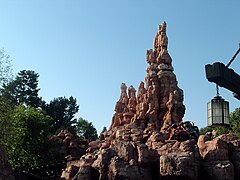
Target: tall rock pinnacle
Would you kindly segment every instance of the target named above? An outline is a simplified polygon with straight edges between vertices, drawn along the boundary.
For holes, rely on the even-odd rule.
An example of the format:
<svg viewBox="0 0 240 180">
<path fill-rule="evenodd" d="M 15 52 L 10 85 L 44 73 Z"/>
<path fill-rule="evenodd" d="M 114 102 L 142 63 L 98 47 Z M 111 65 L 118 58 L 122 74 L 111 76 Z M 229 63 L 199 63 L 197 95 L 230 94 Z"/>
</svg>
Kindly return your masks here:
<svg viewBox="0 0 240 180">
<path fill-rule="evenodd" d="M 111 130 L 129 125 L 134 125 L 140 128 L 145 129 L 149 129 L 162 132 L 165 136 L 165 138 L 168 138 L 170 133 L 170 127 L 172 124 L 181 122 L 185 112 L 185 107 L 183 104 L 183 91 L 177 86 L 177 82 L 175 74 L 173 72 L 172 59 L 167 50 L 168 44 L 168 38 L 166 32 L 166 22 L 163 22 L 163 24 L 159 25 L 158 31 L 154 40 L 154 50 L 152 49 L 147 50 L 146 55 L 146 59 L 149 65 L 146 70 L 147 74 L 145 78 L 145 83 L 141 82 L 138 89 L 137 96 L 136 95 L 136 91 L 134 87 L 130 86 L 127 94 L 127 86 L 122 82 L 121 89 L 121 95 L 119 100 L 116 104 L 115 109 L 115 113 L 113 116 L 112 123 L 109 130 Z"/>
</svg>

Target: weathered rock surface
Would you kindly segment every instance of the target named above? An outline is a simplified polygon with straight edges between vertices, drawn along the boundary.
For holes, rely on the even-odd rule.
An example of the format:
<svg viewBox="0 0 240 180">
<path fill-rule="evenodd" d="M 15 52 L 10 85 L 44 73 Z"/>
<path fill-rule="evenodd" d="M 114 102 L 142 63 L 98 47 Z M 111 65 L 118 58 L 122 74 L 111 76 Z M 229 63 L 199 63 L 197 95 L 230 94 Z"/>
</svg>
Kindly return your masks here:
<svg viewBox="0 0 240 180">
<path fill-rule="evenodd" d="M 236 136 L 227 134 L 229 135 L 224 134 L 212 140 L 207 139 L 210 137 L 206 136 L 200 136 L 198 142 L 199 151 L 202 158 L 202 160 L 201 165 L 205 173 L 206 177 L 210 178 L 211 179 L 215 179 L 228 180 L 239 179 L 239 170 L 240 172 L 239 165 L 240 160 L 239 157 L 240 148 L 239 143 L 240 141 Z"/>
<path fill-rule="evenodd" d="M 59 146 L 59 152 L 69 161 L 75 160 L 80 158 L 81 156 L 85 154 L 88 147 L 88 140 L 80 138 L 76 138 L 67 130 L 61 130 L 58 134 L 54 135 L 49 139 L 52 141 L 57 142 L 57 143 Z"/>
<path fill-rule="evenodd" d="M 193 127 L 186 124 L 177 128 L 174 126 L 181 124 L 185 109 L 183 102 L 183 92 L 177 85 L 176 75 L 173 72 L 172 59 L 167 50 L 168 40 L 166 33 L 166 23 L 164 22 L 159 28 L 156 36 L 154 40 L 154 49 L 148 50 L 146 56 L 148 64 L 145 82 L 141 82 L 137 91 L 133 86 L 127 87 L 125 83 L 122 83 L 120 97 L 115 106 L 115 110 L 109 130 L 100 135 L 100 141 L 89 143 L 89 148 L 86 154 L 77 160 L 68 162 L 67 167 L 62 174 L 61 179 L 88 180 L 94 179 L 107 180 L 117 180 L 121 179 L 138 180 L 144 179 L 151 180 L 159 179 L 163 180 L 167 179 L 186 180 L 211 179 L 239 179 L 240 171 L 240 140 L 231 135 L 224 135 L 211 140 L 206 136 L 200 136 L 197 143 L 197 137 L 193 133 L 193 138 L 189 135 L 186 139 L 174 140 L 173 135 L 176 130 L 185 130 Z"/>
</svg>

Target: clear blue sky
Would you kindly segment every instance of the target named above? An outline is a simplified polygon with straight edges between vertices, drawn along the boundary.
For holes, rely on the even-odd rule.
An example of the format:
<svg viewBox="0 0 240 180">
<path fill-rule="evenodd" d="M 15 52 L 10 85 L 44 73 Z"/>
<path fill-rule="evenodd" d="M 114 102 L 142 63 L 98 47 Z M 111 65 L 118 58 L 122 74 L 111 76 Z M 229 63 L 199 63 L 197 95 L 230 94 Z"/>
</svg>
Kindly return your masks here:
<svg viewBox="0 0 240 180">
<path fill-rule="evenodd" d="M 240 17 L 239 12 L 240 0 L 204 0 L 200 1 L 186 0 L 182 1 L 178 0 L 165 1 L 157 0 L 123 0 L 119 1 L 105 0 L 1 0 L 0 7 L 1 26 L 0 31 L 0 47 L 5 48 L 5 52 L 11 56 L 14 74 L 24 69 L 36 71 L 40 76 L 39 80 L 40 94 L 47 103 L 55 97 L 66 96 L 74 96 L 80 106 L 80 110 L 77 116 L 91 121 L 100 132 L 104 126 L 109 127 L 114 110 L 115 103 L 119 99 L 121 82 L 125 82 L 128 86 L 132 85 L 137 89 L 140 81 L 144 80 L 147 64 L 145 58 L 146 50 L 153 47 L 153 39 L 157 31 L 158 25 L 165 21 L 167 22 L 167 30 L 169 41 L 169 52 L 172 57 L 175 70 L 180 88 L 184 89 L 186 112 L 184 120 L 191 120 L 200 127 L 207 126 L 206 113 L 206 103 L 215 96 L 215 85 L 206 81 L 204 66 L 215 61 L 228 62 L 237 49 L 240 41 Z M 220 94 L 230 102 L 232 112 L 239 105 L 239 101 L 233 98 L 231 92 L 220 88 Z M 235 61 L 231 66 L 235 71 L 239 73 L 240 56 Z"/>
</svg>

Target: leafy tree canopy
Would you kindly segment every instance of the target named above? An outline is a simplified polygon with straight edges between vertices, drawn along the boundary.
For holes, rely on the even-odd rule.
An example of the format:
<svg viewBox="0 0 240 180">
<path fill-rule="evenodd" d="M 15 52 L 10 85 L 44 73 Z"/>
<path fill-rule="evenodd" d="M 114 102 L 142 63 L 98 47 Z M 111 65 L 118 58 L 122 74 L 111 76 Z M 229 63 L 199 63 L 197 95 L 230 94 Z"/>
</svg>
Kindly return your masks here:
<svg viewBox="0 0 240 180">
<path fill-rule="evenodd" d="M 22 104 L 36 108 L 40 107 L 44 103 L 40 97 L 38 95 L 40 89 L 38 87 L 38 79 L 39 75 L 35 72 L 30 70 L 23 70 L 18 73 L 15 79 L 10 82 L 9 83 L 4 85 L 1 91 L 2 96 L 13 104 L 17 106 L 21 104 Z"/>
<path fill-rule="evenodd" d="M 51 118 L 47 116 L 40 111 L 32 107 L 26 107 L 21 105 L 16 108 L 11 116 L 12 128 L 7 145 L 8 148 L 9 160 L 14 170 L 22 172 L 23 171 L 31 172 L 38 167 L 39 171 L 43 166 L 53 163 L 53 155 L 49 151 L 50 146 L 48 138 L 49 132 L 49 125 Z"/>
<path fill-rule="evenodd" d="M 9 82 L 10 79 L 11 81 L 12 75 L 12 67 L 11 63 L 10 56 L 5 53 L 4 49 L 0 49 L 0 87 L 4 84 L 8 82 Z"/>
<path fill-rule="evenodd" d="M 7 140 L 7 136 L 8 137 L 11 130 L 12 126 L 11 118 L 10 118 L 13 111 L 13 107 L 6 101 L 0 96 L 0 144 L 6 144 Z"/>
<path fill-rule="evenodd" d="M 39 91 L 38 82 L 39 74 L 30 70 L 23 70 L 18 73 L 15 78 L 12 78 L 12 71 L 9 56 L 5 54 L 4 50 L 0 48 L 0 130 L 0 144 L 6 144 L 9 161 L 15 171 L 23 172 L 24 171 L 34 174 L 41 177 L 49 177 L 50 175 L 57 177 L 61 173 L 63 162 L 63 158 L 59 151 L 59 144 L 54 144 L 49 140 L 49 136 L 56 133 L 59 129 L 68 129 L 72 134 L 76 134 L 77 120 L 74 115 L 79 111 L 79 107 L 76 102 L 76 99 L 71 96 L 70 98 L 62 97 L 56 98 L 48 104 L 39 97 Z M 90 128 L 94 127 L 90 122 Z M 98 136 L 92 137 L 92 139 L 97 137 Z"/>
<path fill-rule="evenodd" d="M 236 134 L 240 139 L 240 108 L 236 108 L 230 115 L 230 128 L 231 126 L 230 131 L 230 133 Z"/>
<path fill-rule="evenodd" d="M 54 100 L 53 100 L 43 108 L 49 116 L 51 116 L 53 120 L 51 124 L 51 132 L 55 134 L 56 132 L 57 131 L 61 129 L 68 129 L 71 133 L 76 134 L 76 130 L 75 130 L 77 122 L 77 118 L 76 120 L 75 115 L 78 112 L 79 108 L 76 99 L 71 96 L 70 98 L 62 97 L 55 98 Z"/>
<path fill-rule="evenodd" d="M 84 118 L 79 118 L 78 122 L 77 123 L 77 135 L 80 135 L 78 136 L 83 137 L 89 140 L 90 141 L 92 141 L 97 140 L 98 136 L 97 134 L 97 130 L 95 128 L 90 121 L 89 123 L 88 121 L 83 119 Z"/>
</svg>

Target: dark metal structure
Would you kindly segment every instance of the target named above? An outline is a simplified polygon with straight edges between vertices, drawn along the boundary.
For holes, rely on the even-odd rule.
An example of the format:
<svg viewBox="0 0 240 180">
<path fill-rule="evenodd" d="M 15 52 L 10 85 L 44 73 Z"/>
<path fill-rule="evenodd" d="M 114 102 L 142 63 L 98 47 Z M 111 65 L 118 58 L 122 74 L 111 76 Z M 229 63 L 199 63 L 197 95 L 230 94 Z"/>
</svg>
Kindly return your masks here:
<svg viewBox="0 0 240 180">
<path fill-rule="evenodd" d="M 239 44 L 239 48 L 230 61 L 226 66 L 222 63 L 220 62 L 216 62 L 211 65 L 209 64 L 205 66 L 206 76 L 207 80 L 211 82 L 216 83 L 217 90 L 217 94 L 210 102 L 209 101 L 207 106 L 208 114 L 207 112 L 208 120 L 208 126 L 212 127 L 216 127 L 218 126 L 222 127 L 227 126 L 229 127 L 229 102 L 224 100 L 219 94 L 218 87 L 219 86 L 223 87 L 233 92 L 234 97 L 235 97 L 240 100 L 240 75 L 239 75 L 231 69 L 229 67 L 236 57 L 240 51 L 240 46 Z"/>
<path fill-rule="evenodd" d="M 223 63 L 219 62 L 217 62 L 212 65 L 209 64 L 205 66 L 206 74 L 208 81 L 213 82 L 220 86 L 225 88 L 233 92 L 234 93 L 234 97 L 238 98 L 240 101 L 240 76 L 235 72 L 231 69 L 226 67 Z"/>
<path fill-rule="evenodd" d="M 211 65 L 209 64 L 205 65 L 206 77 L 209 80 L 207 81 L 213 82 L 220 86 L 225 88 L 233 92 L 234 96 L 235 97 L 240 100 L 240 75 L 239 75 L 233 70 L 229 68 L 230 65 L 234 60 L 240 51 L 240 46 L 239 48 L 228 64 L 226 66 L 222 63 L 220 62 L 216 62 Z"/>
</svg>

